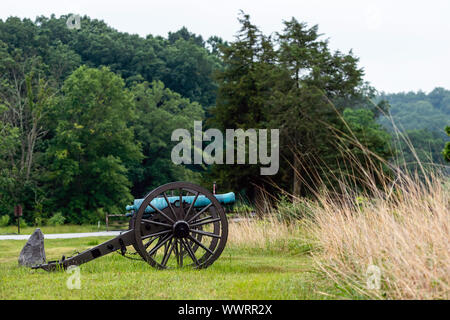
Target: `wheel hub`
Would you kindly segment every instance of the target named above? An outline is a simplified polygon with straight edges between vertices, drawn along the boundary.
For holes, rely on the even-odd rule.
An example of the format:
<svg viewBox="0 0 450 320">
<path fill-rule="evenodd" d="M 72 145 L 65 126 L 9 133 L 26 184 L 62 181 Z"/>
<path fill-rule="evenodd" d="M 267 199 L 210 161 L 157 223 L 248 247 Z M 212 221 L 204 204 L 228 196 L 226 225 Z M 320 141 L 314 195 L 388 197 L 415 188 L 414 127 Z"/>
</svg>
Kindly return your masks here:
<svg viewBox="0 0 450 320">
<path fill-rule="evenodd" d="M 173 226 L 173 231 L 174 237 L 179 238 L 184 238 L 188 236 L 190 231 L 189 225 L 186 221 L 182 220 L 178 220 Z"/>
</svg>

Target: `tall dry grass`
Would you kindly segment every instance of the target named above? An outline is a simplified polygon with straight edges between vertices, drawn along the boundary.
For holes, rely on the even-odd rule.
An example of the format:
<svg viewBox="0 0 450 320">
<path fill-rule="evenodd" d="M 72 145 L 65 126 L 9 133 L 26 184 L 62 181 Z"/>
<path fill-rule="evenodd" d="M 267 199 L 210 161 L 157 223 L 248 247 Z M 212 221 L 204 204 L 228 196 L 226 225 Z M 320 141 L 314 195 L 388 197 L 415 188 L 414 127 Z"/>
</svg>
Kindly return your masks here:
<svg viewBox="0 0 450 320">
<path fill-rule="evenodd" d="M 378 192 L 379 197 L 364 200 L 350 201 L 342 199 L 337 200 L 324 194 L 318 201 L 314 222 L 310 224 L 308 230 L 314 237 L 320 250 L 313 255 L 319 269 L 351 296 L 359 295 L 363 297 L 395 299 L 449 299 L 450 261 L 450 243 L 449 239 L 450 215 L 448 186 L 444 186 L 441 180 L 435 176 L 429 185 L 406 176 L 400 188 L 394 193 L 391 189 Z M 368 284 L 370 273 L 369 266 L 376 266 L 381 272 L 381 285 L 379 289 Z"/>
<path fill-rule="evenodd" d="M 280 221 L 269 216 L 269 217 L 263 219 L 249 218 L 242 218 L 229 222 L 229 234 L 227 242 L 227 245 L 238 247 L 248 247 L 260 249 L 274 248 L 281 246 L 291 240 L 299 240 L 300 235 L 299 225 L 295 223 L 290 224 Z"/>
<path fill-rule="evenodd" d="M 417 161 L 417 168 L 415 172 L 406 170 L 406 164 L 399 168 L 397 160 L 389 163 L 366 148 L 351 134 L 341 136 L 342 141 L 350 142 L 366 155 L 363 159 L 359 158 L 343 144 L 339 147 L 341 152 L 346 158 L 353 174 L 341 173 L 334 177 L 338 183 L 331 187 L 320 189 L 312 206 L 314 219 L 308 226 L 307 230 L 314 238 L 319 249 L 314 252 L 314 259 L 319 270 L 336 284 L 349 297 L 397 299 L 449 299 L 450 261 L 450 179 L 442 171 L 425 168 L 421 163 L 410 141 L 406 141 Z M 358 191 L 357 185 L 363 185 L 364 192 Z M 407 139 L 398 129 L 396 134 Z M 374 278 L 378 277 L 379 271 L 380 287 Z"/>
<path fill-rule="evenodd" d="M 311 253 L 318 271 L 334 283 L 346 298 L 407 299 L 449 299 L 450 261 L 450 182 L 443 177 L 431 175 L 425 180 L 406 173 L 399 173 L 395 183 L 355 197 L 343 184 L 344 194 L 336 198 L 336 191 L 322 189 L 316 200 L 303 200 L 303 206 L 307 206 L 309 213 L 307 218 L 297 222 L 279 220 L 280 214 L 273 212 L 262 219 L 244 219 L 237 222 L 229 222 L 229 242 L 230 246 L 281 250 Z M 380 288 L 371 289 L 368 285 L 372 265 L 380 270 Z M 294 203 L 293 210 L 297 210 Z"/>
<path fill-rule="evenodd" d="M 289 199 L 294 199 L 291 207 L 283 204 L 271 209 L 262 220 L 250 220 L 230 225 L 230 245 L 248 245 L 264 248 L 293 238 L 302 245 L 309 244 L 315 264 L 319 272 L 334 283 L 342 295 L 349 298 L 402 299 L 450 299 L 450 177 L 437 170 L 430 170 L 430 163 L 425 169 L 411 143 L 398 129 L 395 134 L 405 140 L 417 161 L 416 172 L 407 171 L 407 166 L 396 159 L 388 163 L 361 144 L 352 133 L 346 135 L 341 132 L 336 132 L 342 144 L 337 147 L 346 160 L 343 170 L 338 170 L 333 177 L 333 182 L 318 180 L 316 185 L 312 186 L 294 168 L 294 172 L 304 184 L 314 195 L 314 200 L 301 199 L 280 189 Z M 309 178 L 324 176 L 317 172 L 308 172 Z M 360 150 L 359 158 L 349 145 Z M 285 222 L 280 222 L 280 217 L 289 217 Z M 306 160 L 299 155 L 298 164 Z M 292 216 L 301 219 L 293 223 Z M 305 161 L 320 161 L 320 159 L 308 159 Z M 380 283 L 376 280 L 378 270 Z M 305 212 L 299 215 L 299 208 Z M 361 153 L 366 156 L 361 159 Z"/>
</svg>

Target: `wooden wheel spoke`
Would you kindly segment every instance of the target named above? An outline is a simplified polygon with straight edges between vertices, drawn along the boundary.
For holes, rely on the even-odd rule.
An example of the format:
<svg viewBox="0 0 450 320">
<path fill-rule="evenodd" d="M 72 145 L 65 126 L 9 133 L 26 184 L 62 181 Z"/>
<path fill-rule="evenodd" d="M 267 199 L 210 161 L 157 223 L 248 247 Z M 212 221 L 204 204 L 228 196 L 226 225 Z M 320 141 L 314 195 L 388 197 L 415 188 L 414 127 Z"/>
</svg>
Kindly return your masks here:
<svg viewBox="0 0 450 320">
<path fill-rule="evenodd" d="M 213 218 L 215 219 L 207 220 L 202 222 L 198 222 L 190 225 L 192 227 L 196 227 L 201 226 L 203 225 L 212 223 L 217 222 L 221 220 L 221 218 Z"/>
<path fill-rule="evenodd" d="M 192 250 L 192 249 L 187 242 L 186 242 L 182 239 L 180 239 L 181 244 L 183 245 L 191 258 L 196 265 L 199 265 L 199 261 L 198 260 L 195 256 L 195 254 Z"/>
<path fill-rule="evenodd" d="M 179 265 L 179 257 L 178 246 L 177 239 L 174 239 L 173 244 L 174 252 L 177 263 L 178 267 Z"/>
<path fill-rule="evenodd" d="M 143 223 L 147 223 L 157 225 L 164 226 L 170 228 L 172 228 L 172 225 L 171 225 L 164 223 L 156 221 L 146 219 L 142 219 L 141 222 Z"/>
<path fill-rule="evenodd" d="M 173 235 L 169 235 L 167 236 L 158 244 L 147 253 L 150 255 L 150 256 L 154 254 L 158 249 L 168 241 L 171 239 L 172 239 Z"/>
<path fill-rule="evenodd" d="M 179 242 L 180 251 L 179 249 L 180 257 L 180 267 L 183 267 L 183 261 L 184 263 L 183 258 L 183 248 L 181 242 Z"/>
<path fill-rule="evenodd" d="M 192 218 L 187 221 L 189 223 L 194 220 L 203 213 L 207 210 L 212 206 L 212 202 L 206 206 L 192 217 Z"/>
<path fill-rule="evenodd" d="M 157 239 L 159 238 L 157 237 L 156 235 L 153 239 L 149 240 L 147 244 L 144 245 L 145 250 L 146 249 Z"/>
<path fill-rule="evenodd" d="M 143 236 L 141 239 L 144 240 L 151 237 L 156 236 L 158 236 L 166 234 L 172 231 L 170 230 L 165 230 L 163 231 L 162 231 L 151 234 Z"/>
<path fill-rule="evenodd" d="M 178 217 L 175 212 L 165 192 L 163 192 L 163 196 L 166 202 L 167 203 L 169 208 L 173 215 L 175 220 L 178 220 Z"/>
<path fill-rule="evenodd" d="M 210 253 L 211 255 L 215 253 L 214 252 L 205 246 L 199 241 L 193 237 L 189 235 L 188 238 L 193 242 L 204 249 L 206 251 Z"/>
<path fill-rule="evenodd" d="M 212 216 L 208 216 L 194 221 L 192 221 L 192 224 L 194 224 L 205 221 L 209 219 L 213 219 L 213 218 Z"/>
<path fill-rule="evenodd" d="M 213 233 L 208 232 L 194 229 L 189 230 L 194 233 L 203 235 L 219 239 L 222 237 Z"/>
<path fill-rule="evenodd" d="M 173 250 L 173 238 L 172 238 L 169 243 L 168 245 L 165 249 L 164 255 L 162 261 L 161 260 L 161 265 L 165 267 L 171 254 Z"/>
<path fill-rule="evenodd" d="M 180 269 L 183 265 L 183 259 L 181 247 L 181 243 L 179 248 L 178 245 L 178 239 L 176 239 L 175 242 L 175 252 L 177 260 L 177 264 Z"/>
<path fill-rule="evenodd" d="M 187 220 L 188 217 L 193 208 L 198 197 L 200 193 L 198 192 L 196 192 L 194 199 L 189 208 L 185 216 L 185 220 Z"/>
<path fill-rule="evenodd" d="M 171 222 L 171 223 L 175 223 L 173 219 L 168 216 L 163 212 L 159 209 L 155 207 L 150 203 L 149 202 L 149 206 L 154 209 L 154 210 L 160 214 L 165 218 Z"/>
<path fill-rule="evenodd" d="M 180 215 L 181 217 L 185 216 L 184 212 L 183 203 L 182 194 L 182 190 L 180 187 L 179 191 L 180 195 L 179 193 L 179 199 Z"/>
</svg>

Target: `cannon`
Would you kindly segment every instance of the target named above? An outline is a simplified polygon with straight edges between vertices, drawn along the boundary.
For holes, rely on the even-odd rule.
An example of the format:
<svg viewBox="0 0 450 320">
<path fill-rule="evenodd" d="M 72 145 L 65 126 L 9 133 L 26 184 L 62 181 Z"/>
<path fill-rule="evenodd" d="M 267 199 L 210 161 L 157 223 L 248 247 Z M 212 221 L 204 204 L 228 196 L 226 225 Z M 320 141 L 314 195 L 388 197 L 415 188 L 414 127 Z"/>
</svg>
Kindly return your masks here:
<svg viewBox="0 0 450 320">
<path fill-rule="evenodd" d="M 127 247 L 132 246 L 141 259 L 158 269 L 177 268 L 188 266 L 199 269 L 208 267 L 219 258 L 225 247 L 228 235 L 228 223 L 223 206 L 234 203 L 235 195 L 231 192 L 226 194 L 214 195 L 203 187 L 187 182 L 172 182 L 159 187 L 150 192 L 142 199 L 135 200 L 133 204 L 126 207 L 127 214 L 130 218 L 128 230 L 123 232 L 118 236 L 94 247 L 68 258 L 63 257 L 59 260 L 33 266 L 32 269 L 42 269 L 49 271 L 65 269 L 70 266 L 82 264 L 116 251 L 125 256 L 127 252 Z"/>
</svg>

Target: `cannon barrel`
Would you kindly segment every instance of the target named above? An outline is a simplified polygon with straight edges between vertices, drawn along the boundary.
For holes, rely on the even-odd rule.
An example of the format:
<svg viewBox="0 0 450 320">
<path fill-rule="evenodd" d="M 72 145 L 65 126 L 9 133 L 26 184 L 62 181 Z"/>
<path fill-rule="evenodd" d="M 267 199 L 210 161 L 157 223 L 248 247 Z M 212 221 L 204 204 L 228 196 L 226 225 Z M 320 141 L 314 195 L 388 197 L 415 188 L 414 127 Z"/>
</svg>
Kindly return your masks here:
<svg viewBox="0 0 450 320">
<path fill-rule="evenodd" d="M 233 204 L 235 201 L 235 194 L 232 192 L 224 194 L 219 194 L 215 195 L 216 199 L 223 205 L 229 204 Z M 204 207 L 210 204 L 211 202 L 208 198 L 203 195 L 199 195 L 194 203 L 194 207 L 199 208 Z M 162 210 L 167 207 L 167 201 L 162 197 L 160 198 L 156 198 L 151 201 L 151 205 L 157 209 Z M 138 211 L 144 199 L 135 199 L 133 205 L 126 206 L 126 211 Z M 183 202 L 190 204 L 194 201 L 195 196 L 182 196 Z M 172 196 L 167 198 L 171 204 L 179 201 L 179 196 Z M 151 213 L 155 211 L 151 206 L 147 206 L 144 213 Z"/>
</svg>

